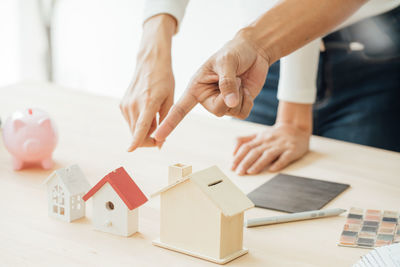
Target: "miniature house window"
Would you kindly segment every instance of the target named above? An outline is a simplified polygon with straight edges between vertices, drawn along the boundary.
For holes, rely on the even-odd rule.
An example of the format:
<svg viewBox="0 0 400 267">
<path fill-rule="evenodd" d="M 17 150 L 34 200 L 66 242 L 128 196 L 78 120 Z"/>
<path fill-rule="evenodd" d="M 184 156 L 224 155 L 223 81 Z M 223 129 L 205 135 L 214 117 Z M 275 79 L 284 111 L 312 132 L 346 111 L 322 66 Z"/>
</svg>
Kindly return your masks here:
<svg viewBox="0 0 400 267">
<path fill-rule="evenodd" d="M 52 198 L 53 212 L 63 216 L 65 215 L 64 208 L 64 192 L 62 187 L 58 185 L 56 185 L 53 187 L 52 194 Z"/>
<path fill-rule="evenodd" d="M 109 202 L 106 202 L 106 208 L 109 210 L 114 210 L 114 205 L 111 201 L 107 201 Z"/>
<path fill-rule="evenodd" d="M 71 196 L 71 209 L 74 210 L 79 210 L 78 206 L 79 204 L 79 202 L 77 200 L 77 196 L 73 196 L 72 198 Z"/>
</svg>

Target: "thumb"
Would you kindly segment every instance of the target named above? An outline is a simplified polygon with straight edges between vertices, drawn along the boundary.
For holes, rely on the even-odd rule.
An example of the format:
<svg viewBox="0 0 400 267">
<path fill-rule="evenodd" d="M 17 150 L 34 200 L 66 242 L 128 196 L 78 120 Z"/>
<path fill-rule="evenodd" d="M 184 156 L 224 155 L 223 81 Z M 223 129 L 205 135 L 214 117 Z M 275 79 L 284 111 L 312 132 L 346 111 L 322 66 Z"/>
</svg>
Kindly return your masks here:
<svg viewBox="0 0 400 267">
<path fill-rule="evenodd" d="M 239 103 L 239 93 L 240 81 L 238 84 L 238 79 L 240 79 L 236 77 L 236 72 L 238 65 L 237 60 L 232 56 L 225 56 L 216 60 L 216 70 L 215 70 L 219 77 L 219 83 L 218 81 L 219 89 L 224 99 L 225 104 L 229 107 L 232 108 L 236 107 Z"/>
</svg>

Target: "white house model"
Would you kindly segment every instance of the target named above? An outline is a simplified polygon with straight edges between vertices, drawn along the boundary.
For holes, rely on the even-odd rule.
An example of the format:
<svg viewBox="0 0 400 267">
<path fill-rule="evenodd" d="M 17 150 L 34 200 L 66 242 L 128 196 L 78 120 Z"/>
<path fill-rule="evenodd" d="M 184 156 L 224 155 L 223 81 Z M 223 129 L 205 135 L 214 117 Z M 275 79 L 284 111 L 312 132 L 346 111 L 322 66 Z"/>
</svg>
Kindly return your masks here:
<svg viewBox="0 0 400 267">
<path fill-rule="evenodd" d="M 177 164 L 170 167 L 169 172 L 169 185 L 152 195 L 153 196 L 160 195 L 161 200 L 160 233 L 160 239 L 153 241 L 153 244 L 162 247 L 221 264 L 228 262 L 248 252 L 248 250 L 243 248 L 243 229 L 244 211 L 255 206 L 241 190 L 237 188 L 223 172 L 216 166 L 191 174 L 191 166 Z"/>
<path fill-rule="evenodd" d="M 107 175 L 94 186 L 83 198 L 86 202 L 91 196 L 93 199 L 93 223 L 96 229 L 101 231 L 124 236 L 129 236 L 138 231 L 138 207 L 147 202 L 147 198 L 135 183 L 122 166 Z"/>
<path fill-rule="evenodd" d="M 68 167 L 59 169 L 53 172 L 43 183 L 47 185 L 48 197 L 48 210 L 49 216 L 55 218 L 68 222 L 70 222 L 85 216 L 85 203 L 82 198 L 85 193 L 91 188 L 85 176 L 77 164 Z"/>
</svg>

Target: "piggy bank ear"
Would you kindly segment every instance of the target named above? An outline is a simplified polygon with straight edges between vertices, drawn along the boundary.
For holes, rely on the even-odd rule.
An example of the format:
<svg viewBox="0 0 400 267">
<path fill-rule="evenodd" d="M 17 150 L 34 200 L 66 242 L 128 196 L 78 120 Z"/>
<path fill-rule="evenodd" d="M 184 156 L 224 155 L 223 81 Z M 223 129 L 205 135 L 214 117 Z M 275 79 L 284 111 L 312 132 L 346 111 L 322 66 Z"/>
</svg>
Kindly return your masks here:
<svg viewBox="0 0 400 267">
<path fill-rule="evenodd" d="M 25 122 L 19 119 L 17 119 L 13 121 L 13 128 L 15 132 L 16 132 L 24 126 L 25 126 Z"/>
<path fill-rule="evenodd" d="M 51 122 L 49 118 L 44 118 L 46 119 L 43 119 L 39 121 L 39 125 L 44 128 L 49 129 L 51 128 Z"/>
</svg>

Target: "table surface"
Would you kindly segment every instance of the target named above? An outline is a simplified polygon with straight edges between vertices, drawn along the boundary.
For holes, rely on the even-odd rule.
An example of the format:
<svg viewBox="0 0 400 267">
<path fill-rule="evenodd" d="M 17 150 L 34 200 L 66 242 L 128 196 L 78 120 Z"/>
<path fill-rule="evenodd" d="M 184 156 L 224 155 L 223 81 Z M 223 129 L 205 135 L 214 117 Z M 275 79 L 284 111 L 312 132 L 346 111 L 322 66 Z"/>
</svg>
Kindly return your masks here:
<svg viewBox="0 0 400 267">
<path fill-rule="evenodd" d="M 54 156 L 57 168 L 76 163 L 80 165 L 92 185 L 113 169 L 123 165 L 147 196 L 167 184 L 167 170 L 169 165 L 180 162 L 192 165 L 194 171 L 216 164 L 247 194 L 276 174 L 266 172 L 258 175 L 241 177 L 230 171 L 235 136 L 250 134 L 266 128 L 265 126 L 234 120 L 195 115 L 188 116 L 170 137 L 161 150 L 154 148 L 144 148 L 131 153 L 126 152 L 130 141 L 129 130 L 120 113 L 117 99 L 92 95 L 48 84 L 34 84 L 24 83 L 0 89 L 0 115 L 3 120 L 16 109 L 28 107 L 39 107 L 49 112 L 57 124 L 60 138 Z M 212 263 L 153 246 L 151 242 L 159 236 L 159 197 L 150 199 L 140 210 L 139 232 L 128 238 L 111 235 L 93 230 L 91 223 L 91 202 L 87 207 L 87 217 L 71 223 L 65 223 L 48 217 L 47 210 L 46 188 L 41 184 L 51 171 L 32 169 L 15 172 L 11 169 L 11 157 L 1 143 L 0 155 L 0 266 L 103 266 L 217 266 Z M 400 210 L 400 154 L 383 150 L 312 136 L 311 150 L 305 157 L 285 169 L 284 173 L 350 184 L 352 187 L 328 204 L 328 208 L 338 207 L 347 209 L 352 206 L 366 208 Z M 350 266 L 369 250 L 354 248 L 338 247 L 337 243 L 345 220 L 345 215 L 335 217 L 244 229 L 244 245 L 249 249 L 249 253 L 229 263 L 228 266 Z M 281 214 L 275 211 L 254 208 L 245 213 L 246 218 Z"/>
</svg>

